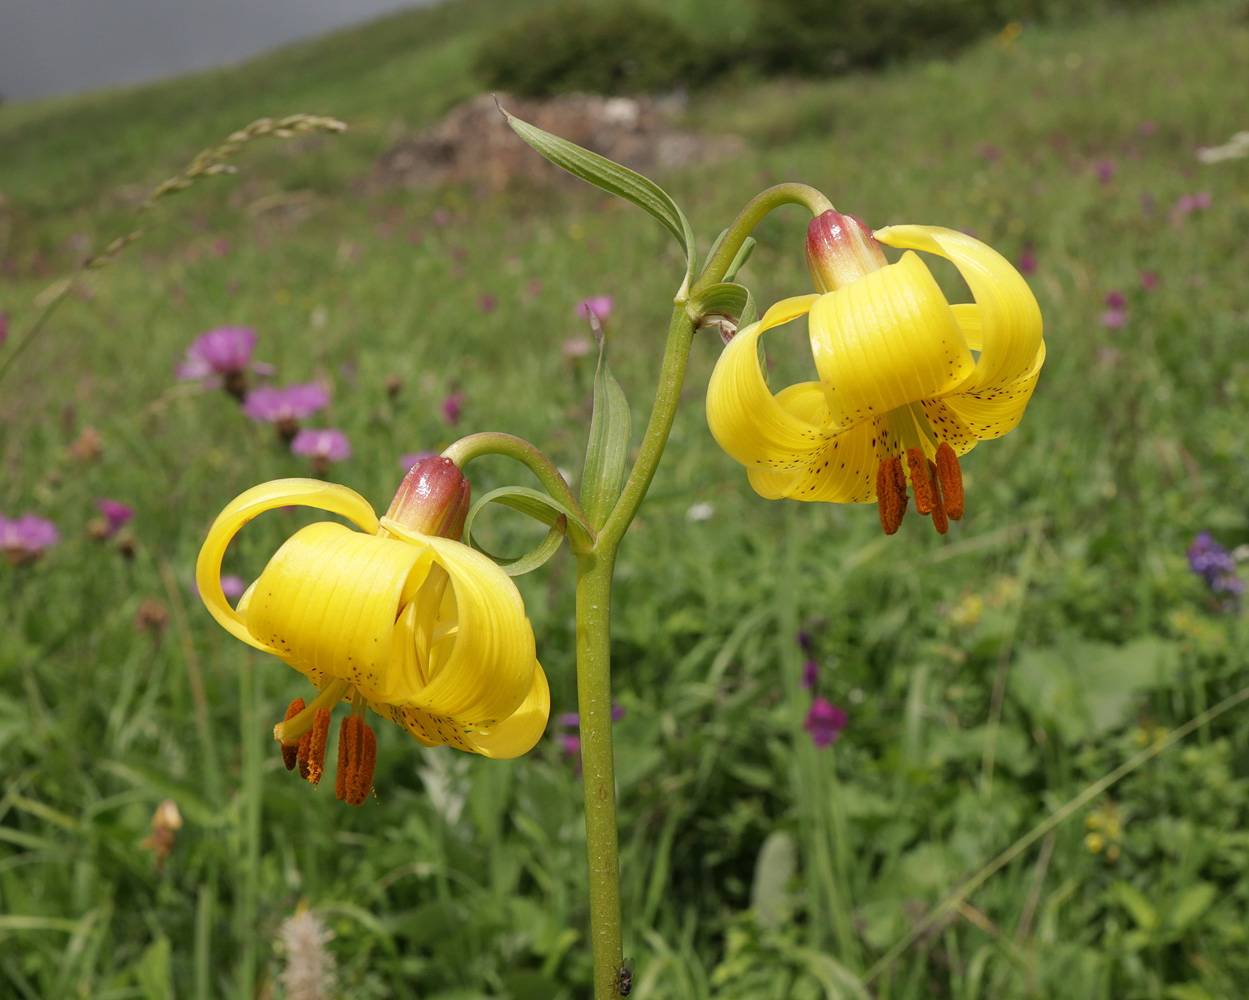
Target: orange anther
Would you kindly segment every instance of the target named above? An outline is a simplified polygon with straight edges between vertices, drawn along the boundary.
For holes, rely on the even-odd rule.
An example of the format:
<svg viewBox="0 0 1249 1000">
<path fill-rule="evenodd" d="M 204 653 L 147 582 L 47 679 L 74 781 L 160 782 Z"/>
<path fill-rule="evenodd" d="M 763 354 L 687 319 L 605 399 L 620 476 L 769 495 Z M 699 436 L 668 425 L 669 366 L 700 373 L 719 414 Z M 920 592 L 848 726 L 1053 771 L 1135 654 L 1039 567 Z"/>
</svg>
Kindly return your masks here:
<svg viewBox="0 0 1249 1000">
<path fill-rule="evenodd" d="M 295 741 L 288 743 L 281 743 L 281 750 L 283 761 L 288 771 L 294 770 L 297 764 L 299 741 Z M 305 709 L 306 705 L 303 698 L 296 698 L 289 704 L 284 721 L 289 721 Z"/>
<path fill-rule="evenodd" d="M 313 725 L 300 739 L 297 758 L 300 774 L 315 786 L 319 784 L 323 771 L 330 719 L 330 710 L 322 708 L 315 713 Z"/>
<path fill-rule="evenodd" d="M 944 505 L 949 518 L 953 520 L 961 520 L 964 510 L 964 494 L 960 464 L 956 455 L 948 442 L 942 442 L 938 447 L 936 453 L 936 466 Z"/>
<path fill-rule="evenodd" d="M 349 804 L 358 806 L 363 804 L 371 790 L 376 758 L 376 738 L 374 732 L 364 721 L 363 716 L 351 716 L 342 720 L 340 727 L 338 771 L 336 781 L 336 797 Z"/>
<path fill-rule="evenodd" d="M 943 535 L 948 531 L 949 523 L 938 479 L 938 473 L 937 466 L 929 460 L 929 482 L 932 500 L 932 516 L 934 526 L 938 533 Z"/>
<path fill-rule="evenodd" d="M 881 461 L 877 471 L 876 487 L 878 508 L 883 530 L 889 535 L 895 534 L 901 523 L 908 504 L 905 479 L 900 460 L 897 456 L 891 456 Z"/>
<path fill-rule="evenodd" d="M 906 453 L 907 463 L 911 478 L 911 485 L 915 495 L 917 511 L 922 515 L 927 515 L 932 512 L 934 505 L 934 499 L 928 467 L 928 463 L 922 451 L 917 448 L 909 448 Z"/>
</svg>

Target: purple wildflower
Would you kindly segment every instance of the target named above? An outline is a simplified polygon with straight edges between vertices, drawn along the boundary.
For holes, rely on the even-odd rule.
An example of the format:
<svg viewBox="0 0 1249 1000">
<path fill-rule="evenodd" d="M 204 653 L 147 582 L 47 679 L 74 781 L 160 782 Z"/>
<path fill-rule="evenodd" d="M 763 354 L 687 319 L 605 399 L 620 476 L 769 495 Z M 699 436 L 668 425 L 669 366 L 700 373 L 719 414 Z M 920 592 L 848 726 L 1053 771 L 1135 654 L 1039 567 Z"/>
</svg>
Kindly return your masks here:
<svg viewBox="0 0 1249 1000">
<path fill-rule="evenodd" d="M 196 338 L 187 350 L 185 359 L 176 366 L 177 377 L 184 380 L 200 379 L 207 386 L 222 386 L 232 395 L 241 400 L 246 393 L 246 372 L 250 369 L 260 374 L 273 374 L 272 366 L 252 362 L 251 358 L 256 345 L 257 335 L 253 329 L 241 327 L 221 327 L 209 331 Z"/>
<path fill-rule="evenodd" d="M 1155 272 L 1151 270 L 1143 270 L 1140 274 L 1140 283 L 1143 290 L 1148 291 L 1154 291 L 1159 287 L 1160 281 L 1159 275 Z"/>
<path fill-rule="evenodd" d="M 12 521 L 0 514 L 0 549 L 13 565 L 23 565 L 29 563 L 40 557 L 46 549 L 59 541 L 59 533 L 53 522 L 31 513 L 27 513 Z"/>
<path fill-rule="evenodd" d="M 10 320 L 8 312 L 0 312 L 0 346 L 3 346 L 7 338 Z"/>
<path fill-rule="evenodd" d="M 795 639 L 798 646 L 805 652 L 809 652 L 812 647 L 812 637 L 809 631 L 802 629 L 796 634 Z"/>
<path fill-rule="evenodd" d="M 421 461 L 427 458 L 435 457 L 438 453 L 434 451 L 422 451 L 414 453 L 406 453 L 402 455 L 399 460 L 400 465 L 405 472 L 410 470 Z"/>
<path fill-rule="evenodd" d="M 815 687 L 819 670 L 819 662 L 812 658 L 805 661 L 803 668 L 802 686 L 809 690 Z"/>
<path fill-rule="evenodd" d="M 1245 588 L 1244 581 L 1238 576 L 1235 558 L 1214 539 L 1209 532 L 1201 532 L 1186 551 L 1191 571 L 1204 579 L 1212 595 L 1229 595 L 1234 598 L 1243 593 Z"/>
<path fill-rule="evenodd" d="M 487 314 L 495 311 L 498 306 L 498 298 L 490 294 L 485 294 L 479 297 L 477 304 L 479 311 Z"/>
<path fill-rule="evenodd" d="M 976 152 L 979 156 L 990 163 L 998 163 L 1002 158 L 1002 151 L 1000 147 L 992 143 L 982 143 L 977 146 Z"/>
<path fill-rule="evenodd" d="M 1031 246 L 1025 246 L 1019 257 L 1017 264 L 1018 269 L 1021 274 L 1028 275 L 1035 273 L 1037 266 L 1037 259 L 1034 251 Z"/>
<path fill-rule="evenodd" d="M 247 588 L 246 582 L 236 575 L 222 575 L 220 579 L 223 595 L 228 598 L 233 599 L 241 597 Z M 192 578 L 190 590 L 193 596 L 200 597 L 200 592 L 197 582 Z"/>
<path fill-rule="evenodd" d="M 306 418 L 329 404 L 329 394 L 325 387 L 317 383 L 291 385 L 284 387 L 260 386 L 247 395 L 242 406 L 243 413 L 255 420 L 275 423 L 282 441 L 291 442 L 299 428 L 298 421 Z"/>
<path fill-rule="evenodd" d="M 311 457 L 314 475 L 323 475 L 331 463 L 345 460 L 351 456 L 352 450 L 346 435 L 338 429 L 311 429 L 306 428 L 298 430 L 291 443 L 292 453 Z"/>
<path fill-rule="evenodd" d="M 105 498 L 96 500 L 96 507 L 105 518 L 105 528 L 102 537 L 107 538 L 112 536 L 134 517 L 134 510 L 126 504 L 116 500 Z"/>
<path fill-rule="evenodd" d="M 837 742 L 849 719 L 844 710 L 821 697 L 816 697 L 804 722 L 804 727 L 811 735 L 812 741 L 818 750 Z"/>
<path fill-rule="evenodd" d="M 1125 298 L 1119 291 L 1111 291 L 1106 295 L 1105 302 L 1107 308 L 1102 314 L 1100 319 L 1101 325 L 1107 328 L 1121 328 L 1127 323 L 1128 315 Z"/>
<path fill-rule="evenodd" d="M 1100 159 L 1095 165 L 1095 173 L 1098 180 L 1103 184 L 1108 184 L 1112 183 L 1115 177 L 1117 168 L 1113 160 L 1106 159 Z"/>
<path fill-rule="evenodd" d="M 606 322 L 614 308 L 614 297 L 604 295 L 588 297 L 578 302 L 575 308 L 577 315 L 588 319 L 592 313 L 600 322 Z"/>
<path fill-rule="evenodd" d="M 443 418 L 448 425 L 453 426 L 459 422 L 464 396 L 463 392 L 453 392 L 442 401 L 441 408 Z"/>
</svg>

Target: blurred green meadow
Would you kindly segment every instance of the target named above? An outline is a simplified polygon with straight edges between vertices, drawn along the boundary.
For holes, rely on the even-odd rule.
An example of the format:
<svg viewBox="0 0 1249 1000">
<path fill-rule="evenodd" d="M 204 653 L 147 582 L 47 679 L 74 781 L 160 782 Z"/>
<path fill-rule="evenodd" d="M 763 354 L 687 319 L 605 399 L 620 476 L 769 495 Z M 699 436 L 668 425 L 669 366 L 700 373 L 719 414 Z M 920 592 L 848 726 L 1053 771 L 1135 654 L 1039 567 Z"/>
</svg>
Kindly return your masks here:
<svg viewBox="0 0 1249 1000">
<path fill-rule="evenodd" d="M 806 181 L 874 228 L 909 221 L 969 230 L 1025 269 L 1045 317 L 1049 359 L 1021 427 L 966 457 L 967 517 L 942 538 L 915 514 L 886 539 L 873 508 L 764 502 L 710 438 L 701 400 L 720 340 L 700 335 L 668 451 L 619 563 L 613 632 L 624 929 L 638 998 L 1111 998 L 1233 1000 L 1249 993 L 1249 708 L 1220 715 L 1089 801 L 936 920 L 925 920 L 944 896 L 1095 781 L 1249 683 L 1248 635 L 1241 612 L 1191 572 L 1184 553 L 1201 530 L 1231 550 L 1247 543 L 1249 158 L 1203 164 L 1194 153 L 1249 127 L 1249 9 L 1242 0 L 1166 5 L 1008 31 L 958 55 L 829 80 L 763 81 L 741 74 L 690 95 L 684 127 L 746 140 L 741 156 L 657 177 L 690 217 L 703 250 L 751 196 L 771 182 Z M 235 68 L 134 89 L 0 106 L 0 313 L 9 316 L 2 365 L 38 317 L 47 289 L 131 226 L 135 205 L 201 150 L 262 115 L 329 114 L 349 123 L 346 134 L 258 140 L 237 157 L 238 175 L 203 178 L 143 215 L 143 238 L 82 279 L 0 383 L 0 515 L 52 518 L 62 539 L 34 563 L 0 567 L 0 993 L 19 999 L 283 997 L 278 926 L 304 904 L 328 922 L 340 997 L 547 1000 L 588 996 L 587 892 L 579 781 L 556 715 L 575 710 L 572 564 L 566 553 L 519 581 L 553 692 L 551 732 L 528 757 L 501 762 L 423 749 L 395 727 L 380 725 L 375 797 L 355 810 L 286 773 L 268 734 L 306 682 L 279 662 L 244 648 L 213 623 L 190 589 L 197 550 L 214 515 L 244 488 L 309 468 L 224 393 L 174 378 L 191 340 L 215 326 L 251 326 L 277 383 L 324 381 L 333 402 L 308 425 L 343 429 L 355 452 L 327 473 L 384 509 L 402 477 L 401 457 L 482 429 L 510 431 L 541 445 L 578 484 L 593 364 L 564 350 L 589 332 L 574 306 L 589 295 L 613 296 L 607 341 L 640 438 L 682 260 L 667 233 L 641 212 L 584 185 L 529 183 L 485 194 L 469 185 L 402 190 L 365 183 L 379 154 L 481 90 L 472 70 L 476 41 L 507 9 L 501 0 L 459 0 L 276 52 Z M 809 290 L 800 211 L 768 217 L 741 278 L 761 304 Z M 273 511 L 245 529 L 225 568 L 249 581 L 306 513 Z M 818 664 L 818 691 L 849 715 L 839 743 L 817 750 L 802 724 L 810 706 L 799 631 Z M 541 534 L 502 509 L 477 521 L 490 550 L 518 554 Z M 802 323 L 770 335 L 778 385 L 802 371 Z M 154 812 L 172 798 L 184 819 L 162 864 L 149 842 Z M 100 497 L 132 505 L 135 519 L 107 541 L 91 537 Z M 518 478 L 518 467 L 483 460 L 469 467 L 476 496 Z M 952 267 L 932 265 L 954 298 L 966 297 Z M 441 404 L 458 392 L 462 413 L 450 427 Z"/>
</svg>

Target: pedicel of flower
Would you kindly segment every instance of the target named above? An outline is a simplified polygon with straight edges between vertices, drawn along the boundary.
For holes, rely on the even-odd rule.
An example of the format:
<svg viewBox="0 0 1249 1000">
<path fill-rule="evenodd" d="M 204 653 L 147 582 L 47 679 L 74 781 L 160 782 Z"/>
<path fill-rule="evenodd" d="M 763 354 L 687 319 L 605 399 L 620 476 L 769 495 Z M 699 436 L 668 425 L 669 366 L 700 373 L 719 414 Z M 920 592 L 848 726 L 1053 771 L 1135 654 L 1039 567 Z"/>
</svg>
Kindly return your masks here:
<svg viewBox="0 0 1249 1000">
<path fill-rule="evenodd" d="M 227 505 L 210 530 L 197 564 L 197 580 L 204 604 L 221 625 L 239 639 L 281 659 L 309 678 L 319 694 L 303 707 L 296 702 L 273 731 L 287 763 L 294 744 L 296 765 L 310 782 L 320 779 L 333 706 L 346 700 L 351 706 L 347 723 L 340 728 L 336 793 L 348 804 L 363 805 L 371 791 L 377 742 L 363 716 L 368 708 L 398 724 L 424 746 L 447 744 L 489 757 L 514 757 L 529 751 L 544 732 L 549 712 L 549 687 L 535 655 L 533 635 L 519 594 L 510 578 L 486 556 L 434 531 L 461 532 L 469 493 L 457 468 L 445 460 L 427 459 L 405 477 L 388 516 L 379 519 L 363 497 L 344 487 L 311 480 L 282 480 L 252 488 Z M 220 564 L 226 548 L 238 530 L 260 513 L 292 504 L 316 507 L 343 516 L 360 530 L 327 521 L 309 525 L 290 537 L 234 608 L 221 590 Z"/>
<path fill-rule="evenodd" d="M 963 486 L 958 459 L 980 441 L 1001 436 L 1016 426 L 1034 389 L 1045 355 L 1040 312 L 1026 283 L 1004 258 L 968 234 L 936 227 L 896 226 L 872 233 L 852 217 L 828 210 L 809 224 L 807 261 L 818 294 L 784 299 L 735 336 L 721 354 L 707 391 L 707 418 L 714 437 L 731 456 L 746 466 L 752 487 L 763 497 L 878 504 L 883 531 L 897 532 L 908 504 L 908 484 L 920 513 L 931 517 L 939 534 L 964 512 Z M 817 379 L 771 393 L 758 361 L 758 339 L 764 332 L 806 314 Z M 975 303 L 949 305 L 914 249 L 951 259 L 970 286 Z M 886 263 L 881 243 L 909 251 L 895 265 Z"/>
</svg>

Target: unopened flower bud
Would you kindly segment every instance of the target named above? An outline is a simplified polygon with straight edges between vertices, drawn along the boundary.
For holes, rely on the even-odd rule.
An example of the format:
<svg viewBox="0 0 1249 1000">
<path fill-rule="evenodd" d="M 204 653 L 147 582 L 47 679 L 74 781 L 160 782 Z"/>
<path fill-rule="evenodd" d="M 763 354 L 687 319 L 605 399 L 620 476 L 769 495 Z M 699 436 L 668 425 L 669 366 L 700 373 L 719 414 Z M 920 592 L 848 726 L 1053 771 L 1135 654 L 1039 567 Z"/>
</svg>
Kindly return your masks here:
<svg viewBox="0 0 1249 1000">
<path fill-rule="evenodd" d="M 452 459 L 432 455 L 417 462 L 406 475 L 385 516 L 403 527 L 421 534 L 460 540 L 470 505 L 470 485 Z"/>
<path fill-rule="evenodd" d="M 830 209 L 816 218 L 809 224 L 807 238 L 807 261 L 812 280 L 818 292 L 827 293 L 845 287 L 867 274 L 886 266 L 888 262 L 880 245 L 864 225 L 852 216 L 842 214 Z"/>
</svg>

